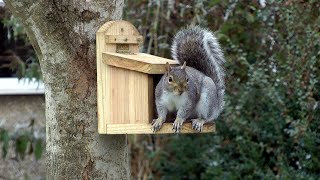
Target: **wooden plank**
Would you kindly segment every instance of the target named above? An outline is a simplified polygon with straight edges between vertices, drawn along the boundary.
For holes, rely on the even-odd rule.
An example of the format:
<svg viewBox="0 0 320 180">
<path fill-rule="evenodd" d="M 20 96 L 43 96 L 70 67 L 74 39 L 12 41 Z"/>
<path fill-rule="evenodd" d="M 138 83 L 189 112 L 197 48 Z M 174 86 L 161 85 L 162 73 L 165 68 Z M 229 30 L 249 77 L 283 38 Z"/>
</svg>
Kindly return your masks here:
<svg viewBox="0 0 320 180">
<path fill-rule="evenodd" d="M 178 63 L 178 62 L 174 60 L 161 57 L 148 54 L 144 53 L 126 54 L 114 53 L 110 52 L 106 52 L 103 54 L 105 54 L 116 57 L 123 59 L 129 59 L 134 61 L 143 62 L 149 64 L 166 64 L 167 61 L 170 64 L 177 65 Z"/>
<path fill-rule="evenodd" d="M 150 91 L 150 84 L 149 75 L 142 73 L 121 68 L 114 67 L 110 66 L 109 69 L 108 80 L 109 84 L 108 88 L 109 96 L 109 101 L 104 102 L 108 108 L 107 114 L 108 114 L 107 126 L 110 124 L 128 124 L 130 123 L 135 124 L 148 123 L 152 112 L 152 107 L 148 103 L 153 101 L 151 93 L 153 94 L 153 90 Z"/>
<path fill-rule="evenodd" d="M 130 23 L 126 21 L 109 21 L 100 27 L 96 34 L 96 39 L 97 73 L 97 94 L 98 116 L 98 132 L 101 134 L 106 134 L 107 129 L 107 125 L 111 119 L 111 115 L 110 110 L 113 107 L 109 106 L 113 103 L 110 103 L 111 99 L 111 94 L 112 94 L 110 86 L 113 76 L 111 68 L 114 67 L 104 64 L 102 58 L 103 52 L 116 52 L 116 44 L 108 43 L 106 41 L 106 36 L 110 35 L 123 36 L 140 36 L 140 35 L 136 28 Z M 135 53 L 139 52 L 139 44 L 129 44 L 129 51 Z"/>
<path fill-rule="evenodd" d="M 107 134 L 153 134 L 151 127 L 152 127 L 150 123 L 144 124 L 146 123 L 142 124 L 108 124 L 107 127 Z M 154 134 L 166 134 L 173 133 L 172 128 L 172 123 L 164 123 L 160 131 L 159 131 Z M 216 131 L 216 127 L 214 123 L 209 123 L 211 124 L 205 124 L 202 132 L 200 133 L 209 133 L 214 132 Z M 192 127 L 191 123 L 184 123 L 182 129 L 183 130 L 179 133 L 198 133 L 198 132 L 192 129 Z"/>
<path fill-rule="evenodd" d="M 166 64 L 167 62 L 173 66 L 178 65 L 178 62 L 173 60 L 168 59 L 147 54 L 141 53 L 132 54 L 128 54 L 112 53 L 106 52 L 102 54 L 103 60 L 103 62 L 108 65 L 136 71 L 149 74 L 164 74 L 166 71 Z"/>
<path fill-rule="evenodd" d="M 103 102 L 105 101 L 105 95 L 104 97 L 105 90 L 104 83 L 102 82 L 106 82 L 106 80 L 104 75 L 106 70 L 102 61 L 102 52 L 106 52 L 105 35 L 105 30 L 109 27 L 110 27 L 113 22 L 114 21 L 111 21 L 104 24 L 104 25 L 100 27 L 96 34 L 96 46 L 97 66 L 97 103 L 98 123 L 98 131 L 101 135 L 106 133 L 106 120 L 104 111 L 105 107 Z"/>
<path fill-rule="evenodd" d="M 132 36 L 126 35 L 106 35 L 106 43 L 113 43 L 130 44 L 139 44 L 143 42 L 143 37 L 141 36 L 134 36 L 130 35 Z"/>
</svg>

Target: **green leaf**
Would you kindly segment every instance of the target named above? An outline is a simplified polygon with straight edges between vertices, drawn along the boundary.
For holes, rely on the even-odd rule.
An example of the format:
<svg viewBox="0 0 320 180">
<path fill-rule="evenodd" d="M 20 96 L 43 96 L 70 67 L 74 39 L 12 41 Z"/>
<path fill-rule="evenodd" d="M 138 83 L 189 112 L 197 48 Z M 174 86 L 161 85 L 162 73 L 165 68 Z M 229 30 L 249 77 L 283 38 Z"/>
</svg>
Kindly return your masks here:
<svg viewBox="0 0 320 180">
<path fill-rule="evenodd" d="M 23 135 L 19 137 L 18 137 L 16 141 L 16 151 L 20 156 L 23 159 L 26 153 L 27 148 L 30 141 L 29 137 L 27 135 Z"/>
<path fill-rule="evenodd" d="M 246 19 L 249 23 L 253 23 L 255 20 L 255 19 L 254 15 L 248 12 L 246 14 Z"/>
<path fill-rule="evenodd" d="M 44 149 L 42 140 L 39 139 L 35 141 L 35 151 L 34 151 L 36 159 L 39 160 L 41 157 Z"/>
<path fill-rule="evenodd" d="M 9 144 L 9 140 L 10 140 L 9 136 L 8 131 L 3 129 L 4 130 L 1 130 L 0 136 L 0 140 L 1 140 L 3 144 L 2 148 L 3 152 L 3 158 L 5 158 L 8 152 Z"/>
</svg>

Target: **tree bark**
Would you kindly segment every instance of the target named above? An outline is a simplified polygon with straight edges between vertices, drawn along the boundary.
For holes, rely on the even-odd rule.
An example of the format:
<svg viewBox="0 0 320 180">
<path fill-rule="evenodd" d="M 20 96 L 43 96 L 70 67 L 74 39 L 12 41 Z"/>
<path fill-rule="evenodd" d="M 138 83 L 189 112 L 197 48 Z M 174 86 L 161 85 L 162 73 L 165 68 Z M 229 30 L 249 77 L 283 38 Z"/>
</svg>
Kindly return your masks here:
<svg viewBox="0 0 320 180">
<path fill-rule="evenodd" d="M 128 155 L 127 139 L 125 135 L 110 136 L 98 135 L 97 126 L 96 66 L 95 49 L 95 33 L 102 24 L 110 20 L 121 19 L 123 6 L 123 0 L 88 0 L 84 1 L 70 0 L 52 0 L 48 1 L 42 0 L 37 1 L 31 0 L 18 1 L 6 0 L 6 4 L 14 15 L 23 25 L 40 61 L 45 86 L 46 108 L 46 123 L 47 179 L 130 179 L 130 171 Z"/>
</svg>

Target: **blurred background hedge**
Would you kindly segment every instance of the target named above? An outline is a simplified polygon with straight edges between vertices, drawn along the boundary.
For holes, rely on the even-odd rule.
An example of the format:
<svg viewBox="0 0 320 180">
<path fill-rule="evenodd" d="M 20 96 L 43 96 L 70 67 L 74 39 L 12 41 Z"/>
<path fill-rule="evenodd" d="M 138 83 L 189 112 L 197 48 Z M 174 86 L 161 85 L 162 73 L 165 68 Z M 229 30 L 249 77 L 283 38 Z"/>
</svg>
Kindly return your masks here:
<svg viewBox="0 0 320 180">
<path fill-rule="evenodd" d="M 320 26 L 320 2 L 316 0 L 271 0 L 267 1 L 261 0 L 246 1 L 232 0 L 201 0 L 197 1 L 179 0 L 168 0 L 164 1 L 156 0 L 140 0 L 132 1 L 126 0 L 123 19 L 130 21 L 137 27 L 145 40 L 141 51 L 156 55 L 171 58 L 169 49 L 173 35 L 181 28 L 191 24 L 198 24 L 215 32 L 221 43 L 226 57 L 227 90 L 225 110 L 217 122 L 217 134 L 167 135 L 129 135 L 129 144 L 131 151 L 132 175 L 134 179 L 272 179 L 276 178 L 287 179 L 316 179 L 320 177 Z M 10 35 L 5 37 L 5 41 L 12 49 L 1 53 L 16 54 L 18 58 L 1 65 L 2 71 L 9 68 L 19 77 L 34 77 L 41 80 L 38 62 L 22 29 L 12 16 L 6 13 L 5 28 Z M 19 49 L 27 49 L 27 56 L 19 56 Z"/>
</svg>

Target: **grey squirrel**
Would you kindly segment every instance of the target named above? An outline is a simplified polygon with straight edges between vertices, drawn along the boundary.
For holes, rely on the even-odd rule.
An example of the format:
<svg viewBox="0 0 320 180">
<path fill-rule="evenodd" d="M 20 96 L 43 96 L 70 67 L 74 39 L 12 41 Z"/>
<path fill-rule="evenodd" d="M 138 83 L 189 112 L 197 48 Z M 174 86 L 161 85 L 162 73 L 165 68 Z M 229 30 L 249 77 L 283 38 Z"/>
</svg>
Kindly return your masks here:
<svg viewBox="0 0 320 180">
<path fill-rule="evenodd" d="M 225 61 L 223 53 L 217 40 L 213 33 L 198 26 L 192 26 L 185 29 L 181 30 L 175 35 L 171 49 L 173 58 L 178 61 L 181 66 L 175 67 L 171 67 L 167 62 L 167 72 L 165 73 L 156 87 L 155 94 L 155 101 L 158 114 L 158 118 L 153 120 L 152 125 L 153 132 L 159 131 L 169 112 L 176 112 L 177 116 L 173 124 L 173 131 L 178 134 L 181 130 L 182 126 L 185 121 L 190 119 L 192 122 L 192 128 L 197 131 L 201 132 L 205 123 L 215 121 L 223 109 L 224 105 L 225 82 L 224 81 L 224 63 Z"/>
</svg>

